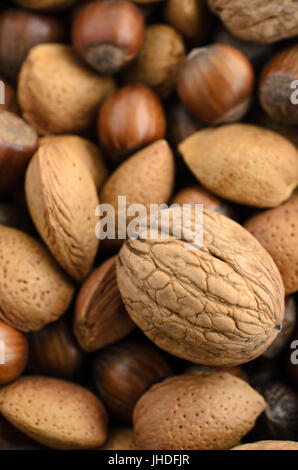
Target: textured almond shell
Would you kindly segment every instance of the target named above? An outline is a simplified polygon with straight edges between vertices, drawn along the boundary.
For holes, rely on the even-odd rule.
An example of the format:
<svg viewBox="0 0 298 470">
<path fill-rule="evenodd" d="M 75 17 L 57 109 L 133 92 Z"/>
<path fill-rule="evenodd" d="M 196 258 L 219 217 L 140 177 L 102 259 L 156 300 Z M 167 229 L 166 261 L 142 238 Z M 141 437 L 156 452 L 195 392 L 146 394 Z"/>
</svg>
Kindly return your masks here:
<svg viewBox="0 0 298 470">
<path fill-rule="evenodd" d="M 230 219 L 205 208 L 203 215 L 203 247 L 190 250 L 186 249 L 184 240 L 173 239 L 171 224 L 169 239 L 127 240 L 120 251 L 117 263 L 117 273 L 118 285 L 126 308 L 132 319 L 155 344 L 174 355 L 199 364 L 232 366 L 247 362 L 259 356 L 274 340 L 280 328 L 284 312 L 284 290 L 281 278 L 276 266 L 270 256 L 253 236 L 242 227 Z"/>
<path fill-rule="evenodd" d="M 212 11 L 218 15 L 225 24 L 232 34 L 242 39 L 254 42 L 269 43 L 297 35 L 298 33 L 298 12 L 296 0 L 276 0 L 272 1 L 264 0 L 208 0 L 208 4 Z"/>
<path fill-rule="evenodd" d="M 248 433 L 254 426 L 256 419 L 266 407 L 264 399 L 244 381 L 227 373 L 216 373 L 204 375 L 186 375 L 178 376 L 167 379 L 160 384 L 155 385 L 140 398 L 135 407 L 133 417 L 136 444 L 139 449 L 182 450 L 220 450 L 229 449 L 238 444 L 242 437 Z"/>
<path fill-rule="evenodd" d="M 104 444 L 107 436 L 107 416 L 104 406 L 98 398 L 86 389 L 73 383 L 57 379 L 35 376 L 26 376 L 1 390 L 1 414 L 14 426 L 31 438 L 49 447 L 56 449 L 84 449 L 93 448 Z"/>
<path fill-rule="evenodd" d="M 61 134 L 81 132 L 90 127 L 95 119 L 99 104 L 106 95 L 113 91 L 115 87 L 113 79 L 109 77 L 101 77 L 93 72 L 81 62 L 69 46 L 57 44 L 42 44 L 32 48 L 22 66 L 19 77 L 18 92 L 18 99 L 24 118 L 42 134 L 55 133 Z"/>
<path fill-rule="evenodd" d="M 101 152 L 99 148 L 95 144 L 88 140 L 84 138 L 80 137 L 76 135 L 50 135 L 44 137 L 40 139 L 40 145 L 44 145 L 57 142 L 58 144 L 61 142 L 66 144 L 81 161 L 83 161 L 89 170 L 94 182 L 98 191 L 100 189 L 103 183 L 106 178 L 108 173 L 108 169 Z"/>
<path fill-rule="evenodd" d="M 46 248 L 33 238 L 18 230 L 0 225 L 0 319 L 19 330 L 25 331 L 38 330 L 48 323 L 57 320 L 67 309 L 71 301 L 74 291 L 73 285 L 57 264 Z"/>
<path fill-rule="evenodd" d="M 42 146 L 32 159 L 27 170 L 25 185 L 27 202 L 32 219 L 41 236 L 61 266 L 75 279 L 80 282 L 88 273 L 93 263 L 98 247 L 99 242 L 95 235 L 95 229 L 96 223 L 95 210 L 99 203 L 95 185 L 89 172 L 84 163 L 77 159 L 71 150 L 63 143 L 55 143 L 50 145 Z"/>
<path fill-rule="evenodd" d="M 296 191 L 288 201 L 279 207 L 263 212 L 247 221 L 245 225 L 246 229 L 254 235 L 262 245 L 270 254 L 274 260 L 281 274 L 285 288 L 286 294 L 295 293 L 298 289 L 298 227 L 297 223 L 298 215 L 298 191 Z"/>
<path fill-rule="evenodd" d="M 260 127 L 244 124 L 233 124 L 215 128 L 208 128 L 195 133 L 180 144 L 179 149 L 187 165 L 199 181 L 208 189 L 219 196 L 237 203 L 257 207 L 275 207 L 290 197 L 292 192 L 298 183 L 298 151 L 288 140 L 276 133 Z"/>
<path fill-rule="evenodd" d="M 253 443 L 245 444 L 235 447 L 231 450 L 298 450 L 298 442 L 288 441 L 282 441 L 264 440 L 266 441 L 261 441 Z"/>
</svg>

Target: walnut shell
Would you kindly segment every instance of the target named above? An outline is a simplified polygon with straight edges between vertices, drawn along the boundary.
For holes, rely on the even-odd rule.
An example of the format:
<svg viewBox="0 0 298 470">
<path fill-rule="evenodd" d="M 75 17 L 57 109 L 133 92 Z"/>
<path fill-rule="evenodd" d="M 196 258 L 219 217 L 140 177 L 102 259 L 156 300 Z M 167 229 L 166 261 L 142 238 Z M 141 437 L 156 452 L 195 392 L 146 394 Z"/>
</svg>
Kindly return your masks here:
<svg viewBox="0 0 298 470">
<path fill-rule="evenodd" d="M 212 11 L 220 17 L 232 34 L 242 39 L 254 42 L 269 43 L 294 36 L 298 34 L 298 9 L 296 0 L 276 0 L 272 1 L 264 0 L 208 0 L 208 4 Z"/>
<path fill-rule="evenodd" d="M 24 331 L 38 330 L 48 323 L 53 322 L 59 318 L 68 308 L 74 292 L 74 288 L 68 278 L 59 267 L 46 248 L 33 238 L 18 230 L 0 225 L 0 319 L 17 329 Z"/>
<path fill-rule="evenodd" d="M 57 134 L 82 132 L 89 128 L 95 120 L 99 104 L 105 96 L 114 90 L 114 82 L 112 78 L 99 76 L 82 63 L 69 46 L 57 44 L 42 44 L 32 48 L 22 66 L 19 77 L 18 96 L 20 106 L 25 119 L 42 134 L 57 133 Z"/>
<path fill-rule="evenodd" d="M 286 139 L 275 132 L 255 126 L 246 124 L 233 124 L 215 128 L 208 128 L 195 133 L 180 144 L 179 149 L 187 165 L 200 182 L 208 189 L 219 196 L 237 203 L 257 207 L 274 207 L 288 199 L 298 182 L 298 152 L 294 145 Z"/>
<path fill-rule="evenodd" d="M 77 281 L 81 282 L 90 270 L 97 252 L 99 241 L 95 235 L 95 227 L 96 223 L 95 210 L 99 203 L 96 188 L 89 171 L 83 162 L 79 160 L 73 152 L 72 148 L 61 142 L 41 146 L 32 159 L 27 170 L 25 185 L 27 202 L 32 219 L 41 236 L 60 265 Z"/>
<path fill-rule="evenodd" d="M 157 346 L 174 355 L 198 364 L 233 366 L 252 360 L 264 352 L 277 336 L 284 315 L 284 289 L 280 275 L 271 257 L 254 238 L 242 227 L 230 219 L 215 212 L 205 209 L 203 213 L 203 243 L 201 248 L 194 246 L 192 250 L 185 248 L 185 240 L 173 239 L 172 219 L 170 222 L 169 239 L 161 239 L 159 226 L 159 239 L 127 240 L 122 247 L 118 257 L 117 266 L 118 285 L 125 305 L 132 319 Z M 192 229 L 198 229 L 192 213 Z M 175 221 L 177 208 L 170 210 Z"/>
<path fill-rule="evenodd" d="M 203 375 L 185 375 L 173 377 L 165 380 L 160 384 L 155 385 L 141 397 L 135 408 L 133 416 L 136 446 L 141 449 L 184 450 L 220 450 L 229 449 L 238 444 L 242 437 L 248 433 L 253 427 L 257 418 L 265 408 L 266 404 L 262 396 L 260 395 L 244 381 L 227 373 L 215 373 Z"/>
<path fill-rule="evenodd" d="M 289 441 L 271 440 L 265 440 L 263 441 L 255 442 L 253 443 L 243 444 L 233 448 L 232 450 L 246 450 L 298 450 L 298 442 Z"/>
<path fill-rule="evenodd" d="M 274 260 L 281 274 L 285 288 L 286 294 L 295 293 L 298 289 L 298 228 L 297 224 L 298 204 L 298 191 L 295 191 L 291 198 L 287 202 L 276 208 L 265 211 L 253 217 L 246 222 L 245 228 L 254 235 L 254 236 L 270 254 Z"/>
</svg>

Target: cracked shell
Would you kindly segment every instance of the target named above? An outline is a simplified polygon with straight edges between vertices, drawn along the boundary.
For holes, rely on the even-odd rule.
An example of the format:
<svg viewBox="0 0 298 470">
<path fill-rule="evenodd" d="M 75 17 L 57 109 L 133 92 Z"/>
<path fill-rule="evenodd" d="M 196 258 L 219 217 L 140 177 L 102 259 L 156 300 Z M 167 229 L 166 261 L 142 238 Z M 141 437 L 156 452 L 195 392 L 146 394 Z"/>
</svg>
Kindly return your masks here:
<svg viewBox="0 0 298 470">
<path fill-rule="evenodd" d="M 127 240 L 120 251 L 117 262 L 117 276 L 120 292 L 127 310 L 132 319 L 154 343 L 171 354 L 196 363 L 210 365 L 232 366 L 247 362 L 257 357 L 264 352 L 277 336 L 284 314 L 284 288 L 279 272 L 271 257 L 254 237 L 242 227 L 230 219 L 207 209 L 203 210 L 203 243 L 188 249 L 191 242 L 184 225 L 183 229 L 184 239 L 174 239 L 173 235 L 178 208 L 166 210 L 171 212 L 168 239 L 161 239 L 160 230 L 150 239 Z M 201 229 L 201 223 L 196 222 L 192 208 L 191 228 L 197 230 Z M 188 245 L 186 244 L 185 231 L 187 235 Z"/>
<path fill-rule="evenodd" d="M 27 202 L 32 219 L 41 236 L 60 265 L 77 281 L 81 282 L 88 273 L 93 263 L 98 247 L 99 241 L 95 235 L 95 210 L 99 203 L 95 184 L 89 171 L 84 162 L 80 161 L 67 144 L 58 141 L 54 143 L 41 146 L 30 162 L 26 175 L 25 185 Z"/>
<path fill-rule="evenodd" d="M 247 434 L 254 426 L 256 419 L 266 407 L 263 397 L 252 388 L 244 381 L 227 373 L 216 373 L 197 376 L 193 375 L 183 375 L 170 378 L 154 386 L 142 396 L 136 405 L 133 416 L 136 447 L 141 449 L 180 450 L 220 450 L 229 449 L 239 443 L 243 436 Z"/>
</svg>

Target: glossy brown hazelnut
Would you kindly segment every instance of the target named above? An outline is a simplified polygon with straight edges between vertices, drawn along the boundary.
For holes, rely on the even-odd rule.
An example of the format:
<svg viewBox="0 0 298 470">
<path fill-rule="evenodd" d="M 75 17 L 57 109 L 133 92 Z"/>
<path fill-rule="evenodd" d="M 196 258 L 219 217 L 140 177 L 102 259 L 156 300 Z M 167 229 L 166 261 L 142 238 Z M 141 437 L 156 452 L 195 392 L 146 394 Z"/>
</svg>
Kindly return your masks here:
<svg viewBox="0 0 298 470">
<path fill-rule="evenodd" d="M 117 284 L 116 273 L 116 257 L 112 257 L 106 261 L 90 275 L 81 288 L 77 297 L 75 309 L 74 328 L 75 335 L 79 343 L 84 350 L 90 352 L 100 349 L 121 339 L 128 335 L 135 327 L 124 307 Z"/>
<path fill-rule="evenodd" d="M 0 322 L 0 384 L 5 384 L 10 382 L 17 378 L 22 373 L 26 366 L 28 358 L 28 343 L 25 335 L 1 321 Z"/>
<path fill-rule="evenodd" d="M 74 337 L 71 329 L 71 325 L 67 318 L 63 317 L 58 321 L 50 324 L 38 331 L 30 333 L 28 336 L 30 351 L 29 368 L 30 372 L 68 379 L 72 379 L 76 377 L 80 371 L 82 367 L 84 359 L 84 354 L 80 348 Z"/>
<path fill-rule="evenodd" d="M 254 72 L 250 63 L 243 53 L 231 46 L 222 44 L 214 44 L 209 46 L 193 50 L 188 56 L 187 60 L 180 69 L 177 79 L 177 90 L 180 100 L 189 112 L 202 123 L 211 124 L 217 124 L 234 122 L 240 120 L 246 113 L 250 107 L 254 83 Z"/>
<path fill-rule="evenodd" d="M 297 308 L 295 298 L 294 296 L 287 296 L 285 303 L 285 312 L 282 324 L 281 330 L 278 335 L 274 341 L 265 352 L 262 356 L 267 359 L 272 359 L 277 357 L 283 350 L 287 346 L 294 331 L 296 323 L 296 314 Z"/>
<path fill-rule="evenodd" d="M 4 104 L 3 101 L 0 105 L 0 111 L 4 110 L 12 112 L 18 115 L 19 111 L 19 107 L 17 101 L 16 91 L 12 85 L 5 79 L 2 77 L 0 77 L 0 81 L 3 83 L 4 89 Z"/>
<path fill-rule="evenodd" d="M 194 46 L 200 45 L 206 38 L 210 30 L 211 23 L 211 15 L 207 7 L 205 0 L 167 0 L 165 7 L 164 14 L 165 20 L 183 34 L 188 43 L 192 44 Z"/>
<path fill-rule="evenodd" d="M 147 27 L 145 33 L 145 39 L 139 55 L 136 60 L 128 69 L 123 72 L 123 78 L 125 83 L 141 83 L 150 87 L 162 98 L 166 98 L 172 94 L 175 88 L 176 77 L 179 69 L 185 59 L 185 48 L 182 35 L 171 26 L 163 24 L 155 24 Z"/>
<path fill-rule="evenodd" d="M 98 133 L 100 144 L 113 163 L 119 163 L 125 156 L 141 147 L 163 138 L 166 131 L 166 121 L 162 105 L 159 99 L 152 90 L 142 85 L 132 85 L 121 88 L 105 100 L 100 108 L 98 118 Z"/>
<path fill-rule="evenodd" d="M 155 383 L 159 382 L 172 373 L 171 368 L 163 353 L 157 349 L 154 345 L 144 340 L 128 339 L 106 348 L 98 353 L 94 361 L 93 372 L 94 382 L 100 396 L 107 406 L 112 416 L 118 421 L 129 423 L 132 421 L 132 414 L 134 406 L 141 395 L 151 386 Z"/>
<path fill-rule="evenodd" d="M 117 0 L 110 2 L 104 1 L 95 1 L 87 4 L 79 9 L 78 13 L 75 18 L 72 30 L 72 41 L 74 49 L 80 56 L 84 60 L 99 73 L 110 74 L 116 73 L 131 62 L 137 55 L 143 43 L 145 26 L 144 25 L 144 19 L 140 9 L 128 1 L 122 0 Z"/>
<path fill-rule="evenodd" d="M 215 196 L 206 190 L 202 187 L 197 185 L 195 186 L 191 186 L 180 190 L 174 197 L 171 204 L 176 204 L 180 205 L 187 204 L 203 204 L 204 208 L 206 208 L 231 218 L 235 218 L 236 214 L 235 207 L 227 202 L 219 199 Z"/>
<path fill-rule="evenodd" d="M 70 7 L 74 5 L 78 0 L 15 0 L 15 3 L 23 7 L 35 10 L 50 11 L 58 11 L 63 10 Z"/>
<path fill-rule="evenodd" d="M 63 42 L 66 38 L 65 28 L 61 20 L 53 16 L 40 14 L 23 10 L 9 9 L 0 13 L 0 73 L 12 81 L 16 83 L 20 68 L 30 49 L 37 44 L 49 42 Z"/>
<path fill-rule="evenodd" d="M 21 118 L 14 114 L 8 111 L 0 111 L 0 193 L 6 193 L 14 188 L 19 184 L 23 177 L 28 163 L 30 159 L 38 147 L 38 139 L 36 131 Z"/>
<path fill-rule="evenodd" d="M 177 148 L 179 144 L 183 141 L 188 137 L 197 131 L 202 129 L 203 125 L 197 120 L 190 115 L 180 101 L 174 100 L 167 108 L 167 135 L 170 142 L 174 148 Z"/>
<path fill-rule="evenodd" d="M 276 54 L 264 68 L 261 75 L 259 85 L 259 97 L 262 107 L 272 119 L 284 123 L 298 125 L 298 44 Z"/>
</svg>

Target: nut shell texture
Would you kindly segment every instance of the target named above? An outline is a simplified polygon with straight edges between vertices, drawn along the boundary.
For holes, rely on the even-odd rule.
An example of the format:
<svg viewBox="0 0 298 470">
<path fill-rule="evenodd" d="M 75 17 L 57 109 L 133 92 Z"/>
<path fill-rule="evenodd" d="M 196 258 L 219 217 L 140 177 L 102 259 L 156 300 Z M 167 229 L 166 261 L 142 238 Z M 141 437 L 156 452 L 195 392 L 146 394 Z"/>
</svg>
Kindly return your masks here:
<svg viewBox="0 0 298 470">
<path fill-rule="evenodd" d="M 242 39 L 254 42 L 269 43 L 297 35 L 298 33 L 298 9 L 296 0 L 276 0 L 272 1 L 264 0 L 208 0 L 208 4 L 212 11 L 220 17 L 232 34 Z"/>
<path fill-rule="evenodd" d="M 91 175 L 87 167 L 72 151 L 65 143 L 54 143 L 40 148 L 31 161 L 26 174 L 26 197 L 31 216 L 41 236 L 61 266 L 75 279 L 80 282 L 88 273 L 91 267 L 98 248 L 98 240 L 95 235 L 95 210 L 99 203 L 95 185 Z"/>
<path fill-rule="evenodd" d="M 198 376 L 192 375 L 183 375 L 170 378 L 154 386 L 140 398 L 134 410 L 134 428 L 137 447 L 142 449 L 187 450 L 218 450 L 229 449 L 234 446 L 253 428 L 256 419 L 264 409 L 266 404 L 263 398 L 244 381 L 227 373 L 216 373 Z"/>
<path fill-rule="evenodd" d="M 298 183 L 298 156 L 297 149 L 288 140 L 276 133 L 260 127 L 244 124 L 233 124 L 215 128 L 208 128 L 195 133 L 180 144 L 179 149 L 187 165 L 200 182 L 208 189 L 219 196 L 237 203 L 257 207 L 274 207 L 288 199 Z"/>
<path fill-rule="evenodd" d="M 260 355 L 274 340 L 282 322 L 284 311 L 284 290 L 280 275 L 272 259 L 257 241 L 242 227 L 227 217 L 205 209 L 203 216 L 203 246 L 199 249 L 186 249 L 184 240 L 175 239 L 171 236 L 173 229 L 170 225 L 170 238 L 165 240 L 160 239 L 136 240 L 128 239 L 121 249 L 117 265 L 118 285 L 127 310 L 133 320 L 154 343 L 174 355 L 199 364 L 232 366 L 247 362 Z"/>
<path fill-rule="evenodd" d="M 40 329 L 47 323 L 55 321 L 67 310 L 73 295 L 74 290 L 72 284 L 56 263 L 46 248 L 31 237 L 22 232 L 15 229 L 0 225 L 0 319 L 19 330 L 27 331 Z"/>
<path fill-rule="evenodd" d="M 6 419 L 17 428 L 28 436 L 49 447 L 57 449 L 84 449 L 93 448 L 104 444 L 106 437 L 107 414 L 103 405 L 91 392 L 75 384 L 57 379 L 36 376 L 34 377 L 28 376 L 18 380 L 13 384 L 1 390 L 1 412 Z"/>
</svg>

